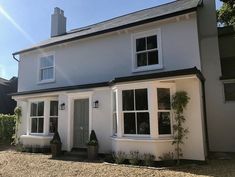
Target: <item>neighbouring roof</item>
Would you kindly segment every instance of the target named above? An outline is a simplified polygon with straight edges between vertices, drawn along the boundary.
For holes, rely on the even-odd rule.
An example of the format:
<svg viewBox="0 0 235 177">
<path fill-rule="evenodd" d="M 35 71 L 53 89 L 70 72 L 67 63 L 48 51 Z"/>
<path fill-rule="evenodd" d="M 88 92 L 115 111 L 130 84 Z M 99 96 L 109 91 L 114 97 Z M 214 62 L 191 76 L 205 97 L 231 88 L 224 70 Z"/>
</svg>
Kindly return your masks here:
<svg viewBox="0 0 235 177">
<path fill-rule="evenodd" d="M 28 91 L 14 93 L 9 95 L 13 96 L 17 96 L 34 94 L 45 93 L 51 92 L 64 91 L 80 89 L 85 89 L 101 87 L 106 87 L 111 86 L 117 83 L 128 82 L 145 80 L 161 78 L 172 77 L 178 76 L 195 75 L 203 82 L 205 79 L 200 70 L 199 70 L 195 67 L 193 68 L 183 69 L 179 70 L 169 71 L 154 73 L 146 74 L 131 76 L 115 78 L 113 80 L 105 82 L 95 83 L 80 85 L 69 86 L 53 88 L 44 89 Z"/>
<path fill-rule="evenodd" d="M 102 34 L 109 32 L 118 30 L 135 26 L 151 22 L 170 17 L 175 16 L 193 11 L 195 11 L 197 7 L 202 4 L 202 0 L 178 0 L 173 2 L 154 7 L 142 10 L 125 15 L 95 24 L 88 26 L 72 30 L 66 33 L 65 35 L 57 36 L 41 42 L 29 48 L 13 53 L 15 55 L 26 52 L 34 50 L 40 48 L 42 48 L 58 44 L 75 40 Z"/>
</svg>

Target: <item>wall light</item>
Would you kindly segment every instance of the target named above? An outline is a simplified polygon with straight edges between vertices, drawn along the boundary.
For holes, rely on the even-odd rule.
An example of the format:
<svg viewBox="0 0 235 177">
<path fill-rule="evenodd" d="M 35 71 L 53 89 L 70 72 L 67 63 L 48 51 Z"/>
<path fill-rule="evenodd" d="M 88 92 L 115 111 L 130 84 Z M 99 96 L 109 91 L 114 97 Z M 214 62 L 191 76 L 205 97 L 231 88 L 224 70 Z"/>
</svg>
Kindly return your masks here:
<svg viewBox="0 0 235 177">
<path fill-rule="evenodd" d="M 61 103 L 60 106 L 60 110 L 65 110 L 65 103 Z"/>
<path fill-rule="evenodd" d="M 97 99 L 94 103 L 93 101 L 93 108 L 99 108 L 99 101 Z"/>
</svg>

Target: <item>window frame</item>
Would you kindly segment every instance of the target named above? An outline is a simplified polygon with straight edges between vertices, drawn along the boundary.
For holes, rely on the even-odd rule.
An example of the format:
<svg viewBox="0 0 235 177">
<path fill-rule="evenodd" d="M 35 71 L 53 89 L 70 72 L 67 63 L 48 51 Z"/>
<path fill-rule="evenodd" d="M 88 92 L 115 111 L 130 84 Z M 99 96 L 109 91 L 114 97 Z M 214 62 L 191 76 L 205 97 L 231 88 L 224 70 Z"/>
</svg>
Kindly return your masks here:
<svg viewBox="0 0 235 177">
<path fill-rule="evenodd" d="M 57 130 L 58 132 L 58 128 L 59 116 L 59 103 L 58 99 L 50 99 L 49 102 L 50 107 L 49 112 L 49 118 L 48 119 L 49 121 L 48 126 L 49 124 L 48 134 L 52 135 L 55 133 L 51 132 L 50 131 L 50 119 L 53 118 L 57 118 Z M 58 115 L 56 116 L 51 116 L 50 114 L 51 106 L 51 102 L 53 101 L 57 101 L 58 103 Z"/>
<path fill-rule="evenodd" d="M 163 67 L 162 47 L 161 42 L 162 44 L 161 37 L 161 29 L 159 28 L 156 29 L 142 32 L 132 34 L 132 72 L 137 72 L 153 70 L 162 69 Z M 142 52 L 137 52 L 136 49 L 136 40 L 140 38 L 146 38 L 154 35 L 157 35 L 157 42 L 158 60 L 158 64 L 149 65 L 145 66 L 142 66 L 138 67 L 137 64 L 137 59 L 136 54 L 139 53 L 144 53 L 150 51 L 155 51 L 155 49 L 146 49 L 145 52 L 141 51 Z"/>
<path fill-rule="evenodd" d="M 158 104 L 158 96 L 157 89 L 160 88 L 165 88 L 170 89 L 170 105 L 172 102 L 172 95 L 173 95 L 175 91 L 173 86 L 170 84 L 157 84 L 156 88 L 155 86 L 156 96 L 156 102 L 157 100 L 156 106 L 157 104 L 156 113 L 157 121 L 158 131 L 157 133 L 159 138 L 166 138 L 173 137 L 173 125 L 174 113 L 172 107 L 172 105 L 170 110 L 163 110 L 159 109 Z M 158 119 L 159 121 L 158 113 L 160 112 L 169 112 L 170 114 L 171 134 L 160 134 L 159 132 L 159 128 Z"/>
<path fill-rule="evenodd" d="M 34 101 L 30 101 L 29 104 L 30 105 L 29 110 L 29 131 L 30 129 L 29 133 L 32 135 L 43 135 L 45 132 L 45 101 L 43 100 L 36 100 Z M 43 102 L 43 116 L 31 116 L 31 107 L 33 103 L 37 103 L 35 104 L 39 105 L 37 104 L 41 102 Z M 37 123 L 38 123 L 38 119 L 41 118 L 43 118 L 43 132 L 38 133 L 40 132 L 32 132 L 32 119 L 36 119 L 35 118 L 37 119 Z M 38 127 L 37 126 L 37 131 L 38 131 Z"/>
<path fill-rule="evenodd" d="M 225 84 L 235 84 L 235 79 L 231 79 L 229 80 L 225 80 L 222 82 L 223 94 L 224 103 L 235 103 L 235 100 L 226 100 L 225 89 Z"/>
<path fill-rule="evenodd" d="M 49 52 L 51 53 L 46 53 L 42 55 L 41 54 L 38 58 L 38 77 L 37 75 L 38 80 L 38 84 L 42 84 L 46 83 L 55 82 L 55 69 L 56 71 L 55 62 L 55 52 Z M 53 68 L 53 77 L 49 79 L 42 79 L 41 81 L 41 72 L 43 69 L 47 69 L 49 68 Z M 52 56 L 53 56 L 53 66 L 41 68 L 41 62 L 42 58 L 48 57 Z"/>
<path fill-rule="evenodd" d="M 112 90 L 111 93 L 111 97 L 112 109 L 111 113 L 112 121 L 112 134 L 113 136 L 117 136 L 118 127 L 117 126 L 118 126 L 117 123 L 118 120 L 117 119 L 118 119 L 117 114 L 117 105 L 118 107 L 117 103 L 117 99 L 118 95 L 117 94 L 117 90 Z M 114 122 L 115 124 L 114 119 L 114 115 L 116 115 L 116 132 L 115 133 L 114 126 Z M 116 98 L 116 100 L 114 100 L 114 99 L 114 94 Z M 114 103 L 115 101 L 115 105 Z"/>
<path fill-rule="evenodd" d="M 126 88 L 121 90 L 121 95 L 123 92 L 124 91 L 129 90 L 133 90 L 134 92 L 134 108 L 135 110 L 123 110 L 123 98 L 122 101 L 122 108 L 121 110 L 123 126 L 123 136 L 126 137 L 150 137 L 151 135 L 151 128 L 150 113 L 149 102 L 148 97 L 149 91 L 148 87 L 134 87 L 132 88 Z M 137 89 L 146 89 L 147 91 L 147 97 L 148 109 L 144 110 L 136 110 L 136 105 L 135 106 L 136 102 L 135 95 L 135 90 L 139 90 Z M 149 115 L 149 134 L 138 134 L 137 115 L 137 113 L 148 113 Z M 135 125 L 136 133 L 134 134 L 125 134 L 124 126 L 125 128 L 124 121 L 124 114 L 127 113 L 135 113 Z"/>
</svg>

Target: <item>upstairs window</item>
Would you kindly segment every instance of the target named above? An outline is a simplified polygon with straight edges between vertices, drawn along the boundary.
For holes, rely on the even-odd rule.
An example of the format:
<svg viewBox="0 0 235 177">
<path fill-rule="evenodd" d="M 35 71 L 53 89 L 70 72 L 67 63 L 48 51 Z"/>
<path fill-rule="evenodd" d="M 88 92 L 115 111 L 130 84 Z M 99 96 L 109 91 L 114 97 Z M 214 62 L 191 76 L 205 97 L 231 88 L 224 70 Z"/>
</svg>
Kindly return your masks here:
<svg viewBox="0 0 235 177">
<path fill-rule="evenodd" d="M 42 82 L 46 81 L 47 82 L 54 81 L 54 72 L 55 74 L 54 69 L 55 69 L 54 64 L 54 56 L 52 55 L 44 57 L 42 57 L 40 59 L 40 66 L 39 77 L 39 81 Z"/>
<path fill-rule="evenodd" d="M 152 69 L 160 69 L 162 66 L 161 58 L 160 41 L 159 42 L 160 37 L 160 33 L 159 31 L 155 32 L 157 31 L 153 32 L 144 34 L 146 33 L 144 33 L 140 35 L 134 35 L 134 60 L 135 70 L 138 71 Z"/>
</svg>

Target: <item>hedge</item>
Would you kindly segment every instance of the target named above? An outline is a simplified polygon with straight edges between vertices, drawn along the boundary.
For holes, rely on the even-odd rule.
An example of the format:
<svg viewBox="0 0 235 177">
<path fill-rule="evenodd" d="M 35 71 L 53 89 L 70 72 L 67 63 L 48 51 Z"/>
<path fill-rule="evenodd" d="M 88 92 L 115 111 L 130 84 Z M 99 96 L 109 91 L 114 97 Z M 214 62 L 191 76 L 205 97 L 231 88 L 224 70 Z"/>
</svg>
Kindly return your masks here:
<svg viewBox="0 0 235 177">
<path fill-rule="evenodd" d="M 15 115 L 8 115 L 0 114 L 0 144 L 3 143 L 11 143 L 12 141 L 12 136 L 14 135 L 15 121 Z"/>
</svg>

